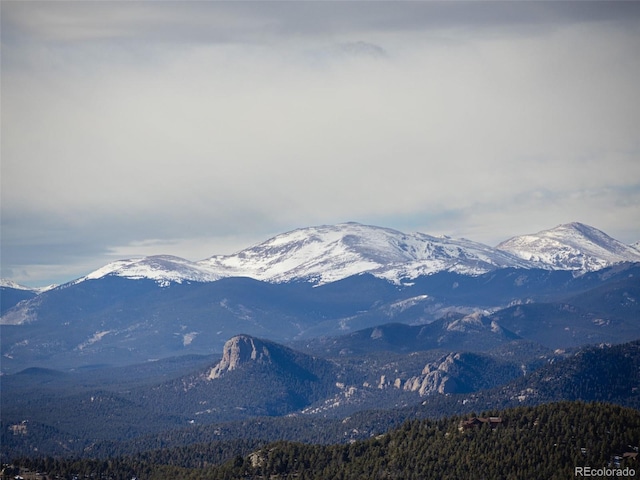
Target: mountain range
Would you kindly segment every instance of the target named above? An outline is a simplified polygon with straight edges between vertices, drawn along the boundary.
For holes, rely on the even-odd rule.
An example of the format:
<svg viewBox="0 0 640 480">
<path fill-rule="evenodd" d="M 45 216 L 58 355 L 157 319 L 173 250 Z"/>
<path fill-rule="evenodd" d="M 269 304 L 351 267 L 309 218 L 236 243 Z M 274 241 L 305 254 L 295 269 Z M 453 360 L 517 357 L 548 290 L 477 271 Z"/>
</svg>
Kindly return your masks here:
<svg viewBox="0 0 640 480">
<path fill-rule="evenodd" d="M 184 361 L 171 360 L 152 365 L 65 372 L 36 368 L 3 377 L 2 400 L 2 454 L 30 455 L 36 446 L 42 455 L 107 456 L 146 449 L 234 439 L 290 440 L 322 442 L 344 442 L 378 435 L 410 418 L 434 417 L 564 400 L 605 401 L 635 408 L 640 407 L 640 345 L 638 341 L 613 346 L 603 345 L 582 348 L 570 353 L 536 350 L 517 342 L 481 353 L 418 350 L 409 355 L 375 354 L 351 357 L 316 357 L 264 339 L 240 335 L 228 340 L 222 358 L 194 358 Z"/>
<path fill-rule="evenodd" d="M 639 252 L 596 229 L 576 222 L 532 235 L 511 238 L 494 248 L 467 240 L 399 232 L 391 229 L 348 223 L 331 226 L 311 227 L 286 233 L 232 255 L 214 256 L 197 263 L 166 255 L 114 262 L 72 282 L 37 293 L 4 281 L 2 285 L 2 372 L 6 373 L 37 365 L 66 369 L 95 364 L 122 365 L 178 355 L 221 353 L 228 338 L 243 333 L 286 343 L 334 336 L 391 323 L 421 325 L 433 347 L 461 345 L 473 349 L 468 335 L 457 335 L 466 328 L 482 329 L 472 342 L 494 344 L 516 336 L 553 348 L 572 347 L 590 343 L 630 341 L 640 336 L 634 317 L 637 313 Z"/>
<path fill-rule="evenodd" d="M 332 282 L 358 274 L 367 273 L 397 283 L 420 276 L 445 271 L 471 275 L 476 275 L 500 268 L 535 268 L 574 271 L 580 273 L 597 270 L 621 262 L 640 262 L 640 252 L 635 245 L 625 245 L 597 229 L 577 222 L 562 225 L 533 234 L 513 237 L 501 243 L 494 248 L 471 240 L 429 235 L 422 233 L 405 233 L 391 229 L 350 222 L 343 224 L 303 228 L 278 235 L 264 242 L 230 255 L 218 255 L 196 262 L 169 255 L 157 255 L 140 258 L 119 260 L 106 265 L 72 282 L 76 283 L 111 276 L 119 276 L 132 279 L 151 279 L 163 286 L 185 282 L 210 282 L 229 277 L 246 277 L 273 283 L 296 281 L 307 281 L 318 285 Z M 8 280 L 3 280 L 2 288 L 30 290 Z M 53 287 L 35 289 L 39 293 Z"/>
<path fill-rule="evenodd" d="M 514 237 L 493 248 L 471 240 L 415 233 L 407 234 L 396 230 L 351 222 L 337 225 L 303 228 L 278 235 L 264 242 L 231 255 L 217 255 L 198 262 L 191 262 L 177 257 L 157 256 L 115 262 L 87 275 L 84 279 L 94 279 L 113 274 L 130 278 L 150 278 L 161 283 L 187 281 L 211 281 L 228 277 L 248 277 L 273 283 L 296 281 L 306 281 L 316 284 L 330 283 L 357 274 L 368 273 L 395 283 L 442 271 L 476 275 L 500 268 L 535 268 L 576 271 L 580 273 L 597 270 L 616 263 L 640 261 L 640 252 L 633 247 L 619 242 L 598 229 L 576 222 L 562 225 L 530 235 Z"/>
<path fill-rule="evenodd" d="M 197 262 L 162 255 L 115 262 L 61 286 L 34 291 L 6 281 L 1 284 L 2 314 L 0 322 L 2 455 L 19 454 L 109 456 L 165 446 L 187 445 L 195 442 L 280 440 L 344 442 L 378 435 L 408 418 L 438 416 L 564 400 L 608 401 L 636 408 L 640 405 L 640 251 L 579 222 L 508 240 L 494 248 L 467 240 L 399 232 L 391 229 L 350 223 L 298 229 L 232 255 L 216 256 Z"/>
</svg>

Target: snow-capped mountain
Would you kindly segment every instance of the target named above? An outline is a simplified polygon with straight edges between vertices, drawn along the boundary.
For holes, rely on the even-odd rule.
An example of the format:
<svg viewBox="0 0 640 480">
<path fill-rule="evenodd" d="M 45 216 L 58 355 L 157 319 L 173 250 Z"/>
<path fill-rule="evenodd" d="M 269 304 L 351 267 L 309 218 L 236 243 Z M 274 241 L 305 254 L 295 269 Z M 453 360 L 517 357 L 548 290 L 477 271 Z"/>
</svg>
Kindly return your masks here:
<svg viewBox="0 0 640 480">
<path fill-rule="evenodd" d="M 616 263 L 625 262 L 640 262 L 640 252 L 634 248 L 616 240 L 596 228 L 577 222 L 559 225 L 554 228 L 536 233 L 514 237 L 499 244 L 496 248 L 503 251 L 508 252 L 520 258 L 534 263 L 538 268 L 564 270 L 572 270 L 581 272 L 594 271 Z"/>
<path fill-rule="evenodd" d="M 21 285 L 11 280 L 5 279 L 0 279 L 0 287 L 6 288 L 10 288 L 18 290 L 32 290 L 31 288 Z"/>
<path fill-rule="evenodd" d="M 50 285 L 42 287 L 30 287 L 19 284 L 18 283 L 8 279 L 0 279 L 0 288 L 4 288 L 22 291 L 32 292 L 37 294 L 53 289 L 58 285 Z"/>
<path fill-rule="evenodd" d="M 403 279 L 444 271 L 475 275 L 503 267 L 531 267 L 529 263 L 510 254 L 473 241 L 442 236 L 437 237 L 419 233 L 407 234 L 392 229 L 353 223 L 303 228 L 278 235 L 264 242 L 231 255 L 219 255 L 195 262 L 172 256 L 154 256 L 113 262 L 81 278 L 77 282 L 113 275 L 134 279 L 152 279 L 162 286 L 185 281 L 208 282 L 227 277 L 247 277 L 274 283 L 299 280 L 320 284 L 328 283 L 365 272 L 398 283 Z"/>
<path fill-rule="evenodd" d="M 75 283 L 87 280 L 98 279 L 108 275 L 113 275 L 133 279 L 153 279 L 160 285 L 165 286 L 171 282 L 180 283 L 187 281 L 206 282 L 218 280 L 222 277 L 206 267 L 182 258 L 168 255 L 159 255 L 135 259 L 117 260 L 79 279 Z"/>
<path fill-rule="evenodd" d="M 485 273 L 496 268 L 513 266 L 528 267 L 529 263 L 512 255 L 466 239 L 453 239 L 445 236 L 437 237 L 419 233 L 408 234 L 392 229 L 353 223 L 303 228 L 276 236 L 260 244 L 232 255 L 212 257 L 197 263 L 209 268 L 222 276 L 246 276 L 270 282 L 305 280 L 320 284 L 327 283 L 365 272 L 396 282 L 404 278 L 410 279 L 421 275 L 444 271 L 451 271 L 474 275 Z"/>
<path fill-rule="evenodd" d="M 22 285 L 7 279 L 0 279 L 0 315 L 4 316 L 5 313 L 14 306 L 22 301 L 30 299 L 38 295 L 39 292 L 35 289 Z"/>
<path fill-rule="evenodd" d="M 623 261 L 640 261 L 640 251 L 623 244 L 594 228 L 578 223 L 565 224 L 536 234 L 515 237 L 502 243 L 495 248 L 471 240 L 429 235 L 422 233 L 405 233 L 392 229 L 350 222 L 343 224 L 307 227 L 280 234 L 264 242 L 230 255 L 218 255 L 196 262 L 172 256 L 154 256 L 113 262 L 74 282 L 101 278 L 109 274 L 134 279 L 153 279 L 161 286 L 189 281 L 208 282 L 229 277 L 247 277 L 273 283 L 292 281 L 305 281 L 320 285 L 364 273 L 369 273 L 396 283 L 443 271 L 448 271 L 468 275 L 479 275 L 502 267 L 571 270 L 583 272 L 595 270 Z"/>
</svg>

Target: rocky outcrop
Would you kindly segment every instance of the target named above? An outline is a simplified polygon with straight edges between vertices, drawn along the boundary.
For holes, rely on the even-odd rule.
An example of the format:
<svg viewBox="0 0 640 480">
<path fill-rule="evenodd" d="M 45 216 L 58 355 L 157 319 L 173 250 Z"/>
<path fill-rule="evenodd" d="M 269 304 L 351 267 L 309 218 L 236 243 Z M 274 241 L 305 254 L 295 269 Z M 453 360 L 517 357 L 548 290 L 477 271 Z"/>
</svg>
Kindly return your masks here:
<svg viewBox="0 0 640 480">
<path fill-rule="evenodd" d="M 404 390 L 417 392 L 422 396 L 427 396 L 433 394 L 467 393 L 495 387 L 523 374 L 521 367 L 511 362 L 505 362 L 487 355 L 466 352 L 445 354 L 437 360 L 426 364 L 419 376 L 414 376 L 400 382 Z M 399 383 L 397 379 L 394 385 Z"/>
<path fill-rule="evenodd" d="M 248 362 L 265 363 L 271 363 L 271 354 L 265 343 L 246 335 L 239 335 L 232 338 L 225 343 L 223 350 L 223 356 L 219 363 L 212 368 L 207 377 L 211 380 L 222 377 L 226 372 L 234 370 L 243 364 Z"/>
<path fill-rule="evenodd" d="M 412 377 L 406 380 L 402 389 L 409 391 L 417 391 L 422 396 L 438 393 L 442 394 L 455 393 L 459 390 L 459 386 L 456 377 L 460 375 L 460 369 L 459 365 L 460 359 L 460 354 L 451 353 L 437 361 L 426 365 L 419 376 Z"/>
</svg>

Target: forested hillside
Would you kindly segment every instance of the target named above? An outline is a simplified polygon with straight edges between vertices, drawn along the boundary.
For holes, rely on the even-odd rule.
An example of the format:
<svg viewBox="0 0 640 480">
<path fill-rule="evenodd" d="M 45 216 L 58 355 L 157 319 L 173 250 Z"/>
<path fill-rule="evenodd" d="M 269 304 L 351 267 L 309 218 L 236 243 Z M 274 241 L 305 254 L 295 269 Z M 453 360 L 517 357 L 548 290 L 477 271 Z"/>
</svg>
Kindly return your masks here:
<svg viewBox="0 0 640 480">
<path fill-rule="evenodd" d="M 291 442 L 277 442 L 260 447 L 250 442 L 220 443 L 163 450 L 105 461 L 42 460 L 17 462 L 21 466 L 70 479 L 73 475 L 108 476 L 114 479 L 129 479 L 136 475 L 140 480 L 176 478 L 203 479 L 231 479 L 242 478 L 265 479 L 371 479 L 375 478 L 434 479 L 488 478 L 493 479 L 565 479 L 574 477 L 576 468 L 606 469 L 634 474 L 629 478 L 637 478 L 640 471 L 637 458 L 640 441 L 640 411 L 603 403 L 562 402 L 530 407 L 522 407 L 501 411 L 489 411 L 437 420 L 409 420 L 397 429 L 367 440 L 337 445 L 314 445 Z M 213 465 L 227 457 L 226 464 Z"/>
</svg>

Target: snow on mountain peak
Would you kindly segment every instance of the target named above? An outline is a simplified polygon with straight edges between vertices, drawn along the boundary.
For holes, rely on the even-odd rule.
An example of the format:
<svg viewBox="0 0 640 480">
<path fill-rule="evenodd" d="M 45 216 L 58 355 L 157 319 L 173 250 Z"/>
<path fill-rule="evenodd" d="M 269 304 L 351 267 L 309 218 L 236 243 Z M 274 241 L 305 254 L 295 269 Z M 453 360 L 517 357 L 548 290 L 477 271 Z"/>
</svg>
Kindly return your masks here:
<svg viewBox="0 0 640 480">
<path fill-rule="evenodd" d="M 0 287 L 9 288 L 11 288 L 17 290 L 23 290 L 29 291 L 33 290 L 29 287 L 24 286 L 17 283 L 11 280 L 2 278 L 1 280 L 0 278 Z"/>
<path fill-rule="evenodd" d="M 389 248 L 389 238 L 403 235 L 393 230 L 375 227 L 366 227 L 359 224 L 349 223 L 339 225 L 312 227 L 300 229 L 278 235 L 262 243 L 233 255 L 212 257 L 199 263 L 218 271 L 247 276 L 262 280 L 276 281 L 284 281 L 295 278 L 315 279 L 322 283 L 328 282 L 378 268 L 384 263 L 403 261 L 404 257 L 397 249 Z"/>
<path fill-rule="evenodd" d="M 277 235 L 261 243 L 230 255 L 218 255 L 196 262 L 177 257 L 164 255 L 115 261 L 91 273 L 76 282 L 112 275 L 135 279 L 152 279 L 162 286 L 185 281 L 208 282 L 222 278 L 242 276 L 275 283 L 295 280 L 312 282 L 318 285 L 335 281 L 354 275 L 366 273 L 397 283 L 424 275 L 445 271 L 471 275 L 479 275 L 498 268 L 543 268 L 576 270 L 581 272 L 594 270 L 622 261 L 640 261 L 640 252 L 615 240 L 599 230 L 580 223 L 569 223 L 534 234 L 515 237 L 493 248 L 470 240 L 416 233 L 407 234 L 393 229 L 350 222 L 334 225 L 326 225 L 302 228 Z"/>
<path fill-rule="evenodd" d="M 37 294 L 50 290 L 58 286 L 54 284 L 46 286 L 40 287 L 30 287 L 19 284 L 11 280 L 2 278 L 4 279 L 0 279 L 0 287 L 33 292 Z"/>
<path fill-rule="evenodd" d="M 119 276 L 134 279 L 140 279 L 145 278 L 155 280 L 160 286 L 165 286 L 172 282 L 179 283 L 186 281 L 193 281 L 204 282 L 217 280 L 221 277 L 205 268 L 201 268 L 198 264 L 179 257 L 164 255 L 159 255 L 133 259 L 118 260 L 90 273 L 78 281 L 97 279 L 109 275 Z"/>
<path fill-rule="evenodd" d="M 342 224 L 304 228 L 281 234 L 262 243 L 233 255 L 212 257 L 198 263 L 219 272 L 221 276 L 242 275 L 262 280 L 278 282 L 299 279 L 323 284 L 366 272 L 398 283 L 401 278 L 411 278 L 443 270 L 450 270 L 479 275 L 500 266 L 525 266 L 525 262 L 507 253 L 496 251 L 487 246 L 467 240 L 455 240 L 448 237 L 435 237 L 420 233 L 406 234 L 393 229 L 366 225 L 351 222 Z"/>
<path fill-rule="evenodd" d="M 559 225 L 554 228 L 536 233 L 514 237 L 499 244 L 496 248 L 513 254 L 523 259 L 533 262 L 542 268 L 573 270 L 584 272 L 597 270 L 616 263 L 631 261 L 640 261 L 640 252 L 614 239 L 596 228 L 577 222 Z"/>
</svg>

